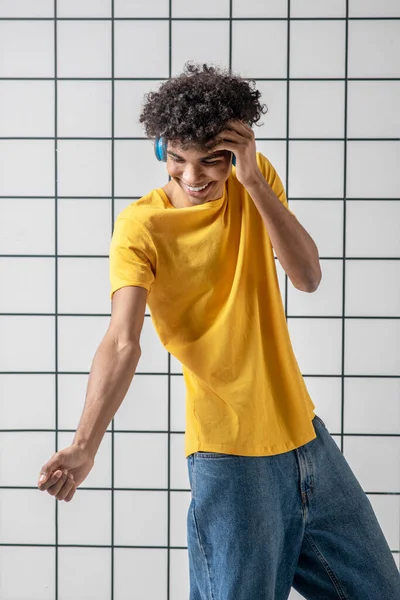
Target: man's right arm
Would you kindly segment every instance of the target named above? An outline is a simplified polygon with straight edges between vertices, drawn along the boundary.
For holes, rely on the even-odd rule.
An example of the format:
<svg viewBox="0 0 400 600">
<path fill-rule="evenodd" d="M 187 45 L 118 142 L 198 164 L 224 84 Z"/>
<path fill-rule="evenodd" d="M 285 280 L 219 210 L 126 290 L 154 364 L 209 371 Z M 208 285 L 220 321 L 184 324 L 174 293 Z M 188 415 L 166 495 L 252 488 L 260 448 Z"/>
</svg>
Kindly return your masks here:
<svg viewBox="0 0 400 600">
<path fill-rule="evenodd" d="M 144 287 L 128 286 L 118 290 L 113 294 L 111 319 L 109 327 L 94 356 L 89 376 L 85 403 L 73 443 L 87 450 L 94 459 L 106 430 L 125 397 L 134 375 L 141 354 L 140 341 L 140 336 L 143 325 L 148 291 Z"/>
</svg>

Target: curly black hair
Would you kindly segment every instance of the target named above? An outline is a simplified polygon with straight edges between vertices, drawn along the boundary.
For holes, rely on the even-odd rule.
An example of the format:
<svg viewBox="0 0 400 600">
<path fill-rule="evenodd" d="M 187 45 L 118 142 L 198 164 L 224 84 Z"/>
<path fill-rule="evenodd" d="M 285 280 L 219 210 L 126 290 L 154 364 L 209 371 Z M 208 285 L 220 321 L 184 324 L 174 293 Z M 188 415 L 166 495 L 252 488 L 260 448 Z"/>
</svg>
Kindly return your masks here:
<svg viewBox="0 0 400 600">
<path fill-rule="evenodd" d="M 179 143 L 183 150 L 190 148 L 205 149 L 207 144 L 211 142 L 225 127 L 229 120 L 241 120 L 250 126 L 257 123 L 268 109 L 266 105 L 260 103 L 261 93 L 256 89 L 254 80 L 247 81 L 227 70 L 205 64 L 201 66 L 191 61 L 186 61 L 183 73 L 162 83 L 158 91 L 145 94 L 139 121 L 144 126 L 147 137 L 152 139 L 161 135 L 166 140 Z"/>
</svg>

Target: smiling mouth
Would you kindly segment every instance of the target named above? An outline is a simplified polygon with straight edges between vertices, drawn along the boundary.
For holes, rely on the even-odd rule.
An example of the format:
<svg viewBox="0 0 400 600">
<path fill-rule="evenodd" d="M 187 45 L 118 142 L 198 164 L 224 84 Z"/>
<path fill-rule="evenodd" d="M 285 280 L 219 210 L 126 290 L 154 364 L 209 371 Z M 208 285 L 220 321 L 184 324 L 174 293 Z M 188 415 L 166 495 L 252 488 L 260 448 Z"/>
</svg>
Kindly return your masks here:
<svg viewBox="0 0 400 600">
<path fill-rule="evenodd" d="M 197 191 L 199 191 L 206 187 L 210 182 L 206 184 L 205 184 L 194 185 L 192 186 L 188 184 L 182 180 L 182 181 L 184 185 L 192 190 Z"/>
<path fill-rule="evenodd" d="M 206 192 L 213 182 L 210 182 L 204 186 L 199 186 L 193 187 L 193 188 L 184 183 L 182 179 L 182 183 L 185 189 L 190 193 L 195 194 L 199 194 L 199 195 L 205 192 Z"/>
</svg>

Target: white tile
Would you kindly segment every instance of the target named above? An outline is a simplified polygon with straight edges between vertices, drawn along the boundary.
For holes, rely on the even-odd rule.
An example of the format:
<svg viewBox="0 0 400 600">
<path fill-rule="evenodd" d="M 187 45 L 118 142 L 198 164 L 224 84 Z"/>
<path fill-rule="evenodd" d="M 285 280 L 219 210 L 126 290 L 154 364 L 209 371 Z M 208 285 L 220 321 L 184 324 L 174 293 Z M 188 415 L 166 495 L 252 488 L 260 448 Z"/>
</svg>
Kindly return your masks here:
<svg viewBox="0 0 400 600">
<path fill-rule="evenodd" d="M 2 59 L 0 63 L 0 77 L 54 77 L 55 72 L 54 65 L 54 21 L 29 21 L 0 21 L 0 55 Z"/>
<path fill-rule="evenodd" d="M 5 196 L 50 196 L 54 195 L 55 182 L 55 171 L 54 167 L 55 159 L 54 141 L 50 140 L 0 140 L 0 195 Z"/>
<path fill-rule="evenodd" d="M 170 549 L 170 591 L 171 597 L 175 600 L 187 600 L 190 592 L 188 551 L 185 549 Z"/>
<path fill-rule="evenodd" d="M 185 452 L 184 433 L 170 435 L 170 452 L 171 456 L 170 467 L 170 486 L 174 489 L 190 489 L 190 485 L 189 481 L 188 472 L 187 460 L 185 456 Z"/>
<path fill-rule="evenodd" d="M 54 229 L 55 217 L 55 199 L 2 199 L 0 201 L 0 253 L 19 254 L 53 254 L 55 249 L 55 233 Z"/>
<path fill-rule="evenodd" d="M 320 264 L 322 273 L 322 279 L 317 290 L 311 294 L 303 292 L 297 289 L 291 284 L 288 288 L 288 314 L 291 316 L 298 315 L 321 316 L 342 316 L 342 295 L 343 261 L 339 259 L 337 260 L 320 260 Z"/>
<path fill-rule="evenodd" d="M 400 145 L 396 142 L 372 141 L 374 142 L 360 141 L 349 141 L 347 145 L 347 193 L 348 197 L 380 198 L 398 198 L 399 194 L 399 185 L 398 176 L 400 161 Z M 375 174 L 381 173 L 381 176 L 371 176 L 372 173 Z"/>
<path fill-rule="evenodd" d="M 357 261 L 347 260 L 346 267 L 346 316 L 367 316 L 400 317 L 400 261 L 370 260 Z"/>
<path fill-rule="evenodd" d="M 171 373 L 176 374 L 182 374 L 183 372 L 182 366 L 181 362 L 176 359 L 173 355 L 171 355 L 170 360 L 171 367 L 170 368 Z"/>
<path fill-rule="evenodd" d="M 49 137 L 54 136 L 55 130 L 54 115 L 55 111 L 54 98 L 54 83 L 50 81 L 9 81 L 0 81 L 0 135 L 11 137 Z"/>
<path fill-rule="evenodd" d="M 331 78 L 343 78 L 345 74 L 345 21 L 293 21 L 290 28 L 291 36 L 290 77 L 312 78 L 316 77 Z"/>
<path fill-rule="evenodd" d="M 111 200 L 107 199 L 93 199 L 84 198 L 80 199 L 58 199 L 58 253 L 62 255 L 103 255 L 108 256 L 111 237 L 112 233 L 111 220 Z"/>
<path fill-rule="evenodd" d="M 167 375 L 160 375 L 156 376 L 148 375 L 135 375 L 133 378 L 124 400 L 115 416 L 115 428 L 118 430 L 141 430 L 166 431 L 168 428 L 168 384 Z"/>
<path fill-rule="evenodd" d="M 6 486 L 28 486 L 37 487 L 37 483 L 41 467 L 47 462 L 54 452 L 54 433 L 50 432 L 4 432 L 0 434 L 0 459 L 1 485 Z M 38 494 L 42 492 L 37 490 Z"/>
<path fill-rule="evenodd" d="M 400 378 L 358 378 L 345 378 L 344 402 L 344 433 L 353 433 L 400 434 Z"/>
<path fill-rule="evenodd" d="M 371 494 L 368 497 L 386 539 L 390 548 L 395 550 L 399 550 L 400 534 L 400 499 L 398 495 L 391 496 L 387 495 Z"/>
<path fill-rule="evenodd" d="M 360 484 L 365 492 L 379 492 L 394 493 L 398 492 L 400 485 L 400 438 L 392 437 L 378 437 L 366 436 L 360 437 L 350 436 L 346 438 L 344 448 L 344 455 Z"/>
<path fill-rule="evenodd" d="M 400 112 L 398 108 L 400 104 L 400 81 L 348 81 L 348 122 L 347 133 L 348 137 L 377 137 L 396 138 L 400 137 Z"/>
<path fill-rule="evenodd" d="M 58 317 L 58 341 L 59 349 L 58 358 L 60 371 L 71 371 L 86 372 L 90 371 L 91 365 L 96 351 L 105 334 L 110 321 L 109 317 L 100 317 L 91 316 L 87 317 Z"/>
<path fill-rule="evenodd" d="M 188 60 L 200 63 L 211 63 L 214 65 L 226 68 L 229 62 L 229 21 L 172 21 L 172 76 L 182 73 L 184 69 L 184 65 Z"/>
<path fill-rule="evenodd" d="M 58 553 L 58 600 L 105 600 L 109 600 L 111 592 L 111 548 L 59 548 Z M 90 577 L 90 583 L 88 580 L 88 573 L 95 573 L 95 576 Z"/>
<path fill-rule="evenodd" d="M 107 81 L 58 81 L 58 137 L 111 137 L 111 83 Z"/>
<path fill-rule="evenodd" d="M 400 55 L 400 21 L 396 20 L 355 20 L 349 21 L 348 66 L 348 77 L 367 78 L 396 77 L 400 77 L 400 62 L 397 57 Z M 374 49 L 379 48 L 378 52 Z"/>
<path fill-rule="evenodd" d="M 292 587 L 289 595 L 288 600 L 303 600 L 304 598 L 305 597 L 300 594 Z"/>
<path fill-rule="evenodd" d="M 59 374 L 58 379 L 58 425 L 59 429 L 65 429 L 76 430 L 84 405 L 84 401 L 86 394 L 89 375 L 83 374 L 71 375 L 67 374 Z M 107 430 L 111 428 L 109 424 Z"/>
<path fill-rule="evenodd" d="M 63 545 L 66 544 L 111 545 L 111 491 L 90 490 L 74 495 L 70 504 L 63 501 L 59 501 L 58 516 L 58 543 Z"/>
<path fill-rule="evenodd" d="M 110 0 L 58 0 L 57 7 L 57 17 L 111 17 L 111 4 Z"/>
<path fill-rule="evenodd" d="M 147 17 L 156 18 L 167 18 L 169 15 L 169 0 L 151 0 L 153 2 L 144 4 L 140 2 L 132 2 L 132 0 L 114 0 L 114 17 L 134 17 L 149 18 Z"/>
<path fill-rule="evenodd" d="M 114 100 L 115 112 L 114 116 L 115 134 L 116 137 L 145 137 L 144 128 L 139 122 L 139 117 L 142 110 L 142 105 L 145 101 L 144 95 L 150 91 L 156 91 L 163 81 L 122 81 L 116 80 L 114 84 Z"/>
<path fill-rule="evenodd" d="M 113 223 L 115 223 L 115 221 L 119 214 L 121 212 L 134 201 L 136 201 L 131 197 L 126 197 L 128 198 L 124 198 L 120 199 L 116 198 L 114 204 Z M 149 313 L 149 309 L 146 305 L 146 309 Z"/>
<path fill-rule="evenodd" d="M 319 197 L 341 197 L 343 193 L 344 165 L 344 143 L 340 141 L 291 141 L 289 145 L 289 187 L 287 194 L 294 197 L 314 198 Z"/>
<path fill-rule="evenodd" d="M 0 296 L 0 312 L 25 313 L 54 313 L 55 309 L 55 260 L 51 258 L 27 258 L 17 257 L 13 258 L 3 257 L 0 261 L 0 279 L 2 283 L 2 292 Z"/>
<path fill-rule="evenodd" d="M 322 3 L 317 0 L 292 0 L 290 6 L 290 17 L 302 17 L 304 18 L 309 17 L 313 18 L 322 17 L 326 18 L 331 17 L 339 17 L 346 18 L 346 0 L 331 0 L 327 3 Z"/>
<path fill-rule="evenodd" d="M 366 3 L 365 0 L 352 0 L 349 4 L 349 17 L 393 17 L 400 16 L 400 6 L 397 0 L 382 0 L 378 3 Z"/>
<path fill-rule="evenodd" d="M 41 371 L 54 371 L 55 365 L 54 351 L 55 345 L 55 317 L 41 316 L 0 316 L 0 362 L 4 371 L 26 371 L 30 372 Z"/>
<path fill-rule="evenodd" d="M 172 0 L 172 18 L 229 18 L 229 13 L 230 9 L 229 4 L 229 0 L 223 0 L 219 2 L 215 2 L 214 0 L 204 0 L 200 3 L 189 3 L 184 0 Z"/>
<path fill-rule="evenodd" d="M 290 86 L 290 98 L 289 131 L 290 137 L 315 138 L 334 138 L 344 137 L 344 82 L 333 81 L 329 82 L 309 81 L 291 81 Z"/>
<path fill-rule="evenodd" d="M 316 407 L 315 413 L 321 417 L 329 431 L 335 433 L 341 431 L 341 377 L 305 377 L 304 379 L 309 393 Z"/>
<path fill-rule="evenodd" d="M 95 462 L 93 467 L 85 479 L 80 485 L 76 491 L 71 503 L 75 500 L 78 495 L 92 493 L 82 488 L 111 488 L 111 435 L 106 432 L 95 456 Z M 72 444 L 75 435 L 75 431 L 66 433 L 64 432 L 57 434 L 58 442 L 58 451 L 67 448 Z M 84 399 L 83 396 L 80 401 L 83 409 Z M 51 457 L 51 455 L 46 458 L 46 463 Z M 78 424 L 76 422 L 75 429 L 77 428 Z M 65 503 L 71 506 L 69 503 Z"/>
<path fill-rule="evenodd" d="M 384 319 L 349 319 L 346 324 L 345 337 L 346 352 L 345 357 L 345 374 L 368 375 L 398 375 L 398 369 L 400 362 L 400 320 Z"/>
<path fill-rule="evenodd" d="M 232 26 L 232 69 L 242 77 L 264 78 L 287 77 L 287 24 L 283 21 L 233 21 Z M 273 57 L 272 61 L 267 57 Z"/>
<path fill-rule="evenodd" d="M 187 516 L 188 510 L 191 500 L 191 492 L 171 492 L 170 497 L 170 544 L 173 546 L 187 546 Z"/>
<path fill-rule="evenodd" d="M 115 77 L 152 77 L 161 78 L 169 76 L 169 61 L 168 57 L 169 33 L 169 21 L 153 21 L 116 21 L 114 26 L 115 40 Z M 149 40 L 156 40 L 155 44 L 149 44 Z"/>
<path fill-rule="evenodd" d="M 30 0 L 18 0 L 18 3 L 13 0 L 2 0 L 0 7 L 0 17 L 20 17 L 24 18 L 37 17 L 35 18 L 44 17 L 54 17 L 54 0 L 36 0 L 33 2 Z"/>
<path fill-rule="evenodd" d="M 49 429 L 55 426 L 55 375 L 28 374 L 26 375 L 16 374 L 10 374 L 8 375 L 0 375 L 0 420 L 3 429 L 35 429 L 40 428 Z"/>
<path fill-rule="evenodd" d="M 178 375 L 171 377 L 171 431 L 185 431 L 185 414 L 186 406 L 185 402 L 186 396 L 186 388 L 183 376 Z"/>
<path fill-rule="evenodd" d="M 344 225 L 343 221 L 344 203 L 342 200 L 289 200 L 290 209 L 295 213 L 296 217 L 312 238 L 316 244 L 319 251 L 320 257 L 341 257 L 343 254 L 343 231 Z"/>
<path fill-rule="evenodd" d="M 144 549 L 116 548 L 114 551 L 114 585 L 115 597 L 119 600 L 132 600 L 133 597 L 143 600 L 167 600 L 167 550 L 154 548 L 155 549 Z M 176 600 L 180 600 L 174 595 L 170 596 Z"/>
<path fill-rule="evenodd" d="M 399 233 L 400 213 L 400 206 L 398 201 L 386 201 L 380 199 L 376 201 L 347 201 L 347 212 L 346 235 L 347 245 L 346 252 L 349 257 L 394 257 L 400 254 L 400 237 Z"/>
<path fill-rule="evenodd" d="M 120 491 L 116 490 L 114 494 L 114 525 L 115 529 L 114 542 L 117 545 L 165 546 L 167 543 L 167 491 Z"/>
<path fill-rule="evenodd" d="M 34 547 L 0 547 L 0 561 L 1 567 L 0 590 L 0 597 L 4 600 L 28 599 L 31 600 L 53 600 L 55 596 L 55 548 L 47 547 L 38 548 Z M 21 576 L 21 565 L 23 565 L 23 576 Z"/>
<path fill-rule="evenodd" d="M 168 176 L 166 163 L 157 160 L 154 154 L 154 144 L 147 140 L 145 141 L 116 141 L 114 144 L 114 163 L 115 185 L 115 194 L 118 196 L 141 196 L 146 194 L 150 191 L 155 188 L 161 187 L 168 182 Z"/>
<path fill-rule="evenodd" d="M 293 348 L 301 373 L 306 374 L 315 374 L 332 375 L 341 373 L 342 338 L 341 323 L 339 319 L 320 318 L 310 319 L 292 319 L 288 318 L 288 324 L 289 332 Z"/>
<path fill-rule="evenodd" d="M 5 489 L 0 491 L 0 526 L 2 543 L 7 544 L 55 544 L 55 508 L 54 499 L 47 493 L 29 489 Z"/>
<path fill-rule="evenodd" d="M 57 47 L 58 77 L 111 77 L 111 21 L 58 21 Z"/>
<path fill-rule="evenodd" d="M 256 17 L 265 18 L 286 18 L 288 15 L 288 7 L 287 2 L 282 2 L 282 0 L 270 0 L 267 2 L 261 2 L 258 0 L 233 0 L 232 7 L 232 16 L 235 18 L 258 18 Z"/>
<path fill-rule="evenodd" d="M 114 436 L 115 460 L 114 473 L 114 486 L 121 488 L 167 488 L 168 448 L 168 437 L 166 433 L 116 433 Z"/>
<path fill-rule="evenodd" d="M 267 112 L 261 115 L 260 121 L 252 127 L 255 133 L 256 140 L 261 137 L 265 138 L 282 137 L 286 137 L 287 129 L 286 123 L 287 119 L 286 115 L 287 109 L 287 83 L 284 81 L 256 81 L 256 88 L 261 94 L 259 101 L 261 105 L 266 104 Z"/>
<path fill-rule="evenodd" d="M 58 311 L 61 313 L 110 314 L 109 281 L 109 268 L 108 259 L 104 258 L 60 258 L 58 262 Z"/>
<path fill-rule="evenodd" d="M 106 140 L 92 141 L 76 141 L 60 140 L 58 143 L 58 193 L 62 196 L 111 196 L 111 142 Z"/>
</svg>

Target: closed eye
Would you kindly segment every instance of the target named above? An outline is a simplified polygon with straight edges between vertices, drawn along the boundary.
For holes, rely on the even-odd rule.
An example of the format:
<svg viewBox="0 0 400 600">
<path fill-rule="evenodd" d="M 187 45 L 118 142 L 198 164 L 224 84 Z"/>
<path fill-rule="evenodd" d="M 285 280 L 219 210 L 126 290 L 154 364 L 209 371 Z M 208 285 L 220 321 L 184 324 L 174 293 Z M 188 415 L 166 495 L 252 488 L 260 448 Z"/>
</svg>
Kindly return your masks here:
<svg viewBox="0 0 400 600">
<path fill-rule="evenodd" d="M 210 162 L 206 161 L 203 161 L 204 164 L 209 165 L 213 165 L 217 164 L 222 161 L 217 160 L 215 161 Z M 171 159 L 175 162 L 185 162 L 181 159 L 180 159 L 170 156 Z"/>
</svg>

